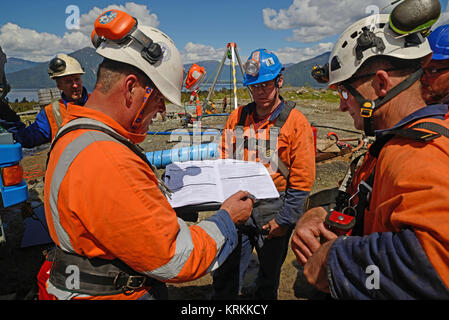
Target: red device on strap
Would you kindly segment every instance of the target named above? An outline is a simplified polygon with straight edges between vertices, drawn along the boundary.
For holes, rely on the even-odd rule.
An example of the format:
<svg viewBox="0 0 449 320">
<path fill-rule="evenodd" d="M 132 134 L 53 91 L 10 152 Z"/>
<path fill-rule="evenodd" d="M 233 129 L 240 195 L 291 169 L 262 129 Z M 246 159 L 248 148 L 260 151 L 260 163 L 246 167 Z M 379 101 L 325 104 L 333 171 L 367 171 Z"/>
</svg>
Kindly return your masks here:
<svg viewBox="0 0 449 320">
<path fill-rule="evenodd" d="M 333 232 L 340 236 L 344 235 L 349 236 L 351 233 L 356 221 L 355 216 L 349 215 L 335 210 L 331 210 L 326 217 L 325 222 L 326 227 Z"/>
</svg>

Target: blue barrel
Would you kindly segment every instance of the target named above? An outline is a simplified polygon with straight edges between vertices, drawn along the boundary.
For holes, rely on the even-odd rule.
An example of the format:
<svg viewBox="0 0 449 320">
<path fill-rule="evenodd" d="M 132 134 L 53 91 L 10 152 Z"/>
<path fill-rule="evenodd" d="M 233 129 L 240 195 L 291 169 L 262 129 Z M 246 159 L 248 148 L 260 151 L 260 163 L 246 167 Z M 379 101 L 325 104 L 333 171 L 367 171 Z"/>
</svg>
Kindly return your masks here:
<svg viewBox="0 0 449 320">
<path fill-rule="evenodd" d="M 218 144 L 214 143 L 207 143 L 209 144 L 194 145 L 189 147 L 185 147 L 173 149 L 161 150 L 150 152 L 145 153 L 147 158 L 157 169 L 164 168 L 168 165 L 174 162 L 184 162 L 189 161 L 217 159 L 218 157 Z"/>
</svg>

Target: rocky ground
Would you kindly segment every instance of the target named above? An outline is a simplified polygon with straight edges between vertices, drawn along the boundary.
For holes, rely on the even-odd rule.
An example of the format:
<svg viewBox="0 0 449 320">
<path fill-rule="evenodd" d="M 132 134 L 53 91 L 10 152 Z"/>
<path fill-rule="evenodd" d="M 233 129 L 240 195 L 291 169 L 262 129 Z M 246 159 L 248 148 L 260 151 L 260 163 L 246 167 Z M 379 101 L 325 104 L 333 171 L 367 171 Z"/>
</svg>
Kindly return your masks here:
<svg viewBox="0 0 449 320">
<path fill-rule="evenodd" d="M 36 275 L 43 260 L 42 251 L 46 249 L 48 245 L 37 246 L 20 249 L 20 241 L 23 230 L 21 206 L 2 214 L 3 220 L 8 223 L 6 233 L 9 238 L 7 245 L 0 247 L 0 299 L 26 299 L 30 289 L 36 282 Z M 318 149 L 321 150 L 329 146 L 330 140 L 326 139 L 328 132 L 333 131 L 341 138 L 362 137 L 359 133 L 353 131 L 352 120 L 349 115 L 338 111 L 338 104 L 323 102 L 319 100 L 297 100 L 297 107 L 318 129 Z M 285 300 L 306 299 L 318 299 L 323 296 L 306 283 L 302 275 L 302 270 L 298 265 L 290 249 L 287 258 L 283 266 L 279 290 L 279 299 Z M 42 202 L 43 178 L 48 145 L 37 149 L 25 151 L 25 156 L 22 162 L 30 189 L 30 202 L 34 208 Z M 348 165 L 349 156 L 344 156 L 317 163 L 317 176 L 312 193 L 328 188 L 335 187 L 343 177 Z M 177 285 L 169 285 L 170 299 L 209 299 L 211 292 L 211 275 L 207 275 L 195 281 Z M 173 106 L 169 106 L 167 111 L 169 116 L 164 122 L 159 117 L 149 129 L 155 132 L 168 131 L 184 127 L 177 113 L 182 111 Z M 170 141 L 170 136 L 165 135 L 151 134 L 141 145 L 145 151 L 165 150 L 179 145 L 179 141 Z M 250 293 L 257 269 L 257 259 L 254 254 L 246 279 L 245 292 Z M 226 120 L 224 116 L 203 118 L 203 127 L 222 128 Z M 212 213 L 200 213 L 199 220 Z M 331 146 L 327 151 L 332 150 L 336 146 Z"/>
</svg>

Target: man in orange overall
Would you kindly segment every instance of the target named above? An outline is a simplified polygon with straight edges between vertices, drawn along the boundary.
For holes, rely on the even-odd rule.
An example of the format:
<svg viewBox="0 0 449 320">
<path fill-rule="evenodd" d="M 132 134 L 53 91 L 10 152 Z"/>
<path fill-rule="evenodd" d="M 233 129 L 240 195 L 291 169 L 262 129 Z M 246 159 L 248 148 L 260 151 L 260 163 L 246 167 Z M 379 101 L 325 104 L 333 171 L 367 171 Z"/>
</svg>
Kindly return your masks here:
<svg viewBox="0 0 449 320">
<path fill-rule="evenodd" d="M 96 86 L 85 106 L 69 105 L 67 116 L 61 129 L 52 144 L 45 181 L 45 211 L 51 236 L 57 246 L 46 290 L 57 299 L 167 299 L 166 282 L 182 282 L 194 280 L 219 267 L 237 244 L 237 233 L 234 225 L 248 220 L 252 205 L 247 192 L 240 191 L 226 200 L 217 213 L 193 226 L 189 226 L 176 215 L 166 198 L 167 190 L 154 172 L 145 155 L 136 145 L 144 140 L 149 126 L 157 113 L 165 110 L 165 98 L 181 107 L 181 90 L 183 78 L 183 66 L 180 53 L 168 36 L 157 29 L 138 24 L 136 19 L 119 10 L 110 10 L 101 14 L 96 21 L 92 41 L 98 52 L 104 59 L 99 68 Z"/>
<path fill-rule="evenodd" d="M 308 282 L 337 299 L 449 299 L 449 223 L 445 216 L 449 213 L 449 180 L 446 175 L 449 170 L 449 124 L 443 119 L 448 109 L 446 105 L 427 105 L 421 95 L 420 79 L 423 67 L 429 62 L 432 52 L 427 39 L 417 32 L 398 37 L 389 26 L 389 14 L 376 15 L 378 23 L 373 27 L 371 17 L 361 19 L 344 31 L 334 47 L 329 60 L 329 86 L 337 88 L 340 94 L 340 110 L 350 112 L 356 128 L 365 130 L 367 135 L 376 135 L 376 140 L 369 149 L 370 155 L 376 159 L 374 168 L 366 179 L 355 178 L 361 181 L 355 194 L 359 199 L 357 206 L 348 201 L 346 217 L 334 212 L 327 213 L 321 206 L 306 212 L 297 223 L 291 245 L 299 263 L 304 266 L 304 274 Z M 344 225 L 336 220 L 326 221 L 326 217 L 333 218 L 335 213 L 342 220 L 349 221 L 348 216 L 356 219 L 352 235 L 336 236 Z M 328 241 L 322 244 L 317 238 Z"/>
<path fill-rule="evenodd" d="M 243 281 L 254 248 L 256 249 L 259 262 L 259 269 L 255 285 L 254 299 L 276 299 L 282 265 L 286 257 L 290 236 L 296 222 L 303 212 L 304 205 L 315 179 L 315 154 L 313 132 L 308 120 L 299 110 L 295 109 L 295 103 L 283 99 L 279 92 L 283 82 L 282 65 L 275 54 L 265 49 L 253 50 L 245 66 L 243 85 L 250 87 L 254 102 L 240 107 L 231 113 L 225 127 L 221 149 L 223 158 L 234 158 L 241 160 L 262 162 L 268 169 L 275 185 L 280 194 L 280 198 L 260 201 L 256 202 L 251 218 L 245 225 L 239 227 L 240 232 L 238 249 L 234 251 L 222 267 L 214 273 L 214 299 L 236 299 L 242 289 Z"/>
</svg>

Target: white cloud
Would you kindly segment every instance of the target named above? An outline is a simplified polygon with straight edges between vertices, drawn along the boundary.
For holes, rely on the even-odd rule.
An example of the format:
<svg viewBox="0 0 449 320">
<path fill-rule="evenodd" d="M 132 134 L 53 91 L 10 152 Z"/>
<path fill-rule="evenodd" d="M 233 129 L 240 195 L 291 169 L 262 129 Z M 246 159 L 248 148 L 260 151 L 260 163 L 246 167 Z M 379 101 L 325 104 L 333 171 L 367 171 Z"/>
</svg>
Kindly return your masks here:
<svg viewBox="0 0 449 320">
<path fill-rule="evenodd" d="M 308 42 L 315 42 L 340 33 L 351 24 L 361 18 L 370 14 L 380 12 L 381 8 L 387 4 L 384 0 L 294 0 L 288 9 L 281 9 L 277 11 L 271 8 L 267 8 L 263 9 L 263 16 L 264 24 L 269 28 L 275 30 L 283 30 L 292 29 L 292 36 L 286 39 L 289 41 Z M 386 14 L 392 10 L 390 8 L 384 11 Z"/>
<path fill-rule="evenodd" d="M 133 2 L 129 2 L 124 5 L 116 5 L 114 4 L 102 9 L 95 7 L 86 14 L 82 14 L 80 17 L 80 31 L 84 34 L 90 37 L 95 21 L 101 13 L 108 10 L 115 9 L 127 12 L 138 20 L 140 24 L 146 25 L 154 27 L 158 27 L 160 23 L 156 14 L 150 12 L 146 5 L 141 5 Z"/>
<path fill-rule="evenodd" d="M 9 57 L 15 57 L 35 61 L 46 61 L 50 59 L 59 52 L 65 52 L 70 53 L 85 46 L 86 41 L 90 40 L 86 36 L 79 32 L 64 33 L 64 36 L 60 37 L 56 35 L 44 32 L 40 33 L 34 30 L 21 27 L 12 23 L 8 23 L 0 27 L 0 42 L 3 50 L 7 55 Z"/>
<path fill-rule="evenodd" d="M 330 42 L 316 44 L 310 47 L 297 48 L 291 47 L 287 47 L 276 50 L 272 50 L 278 57 L 282 64 L 296 63 L 313 58 L 319 55 L 331 50 L 334 44 Z M 221 61 L 226 49 L 227 48 L 222 48 L 216 49 L 209 45 L 190 42 L 189 41 L 181 51 L 184 64 L 188 64 L 208 60 L 214 60 Z M 246 58 L 241 56 L 242 62 L 243 64 Z M 225 64 L 230 63 L 230 60 L 226 59 Z"/>
<path fill-rule="evenodd" d="M 183 58 L 183 63 L 185 64 L 208 60 L 221 60 L 225 52 L 225 48 L 216 49 L 211 46 L 197 43 L 188 42 L 184 47 L 181 53 Z"/>
<path fill-rule="evenodd" d="M 116 9 L 124 11 L 137 18 L 140 24 L 156 27 L 160 24 L 157 15 L 150 12 L 146 5 L 141 5 L 133 2 L 129 2 L 124 5 L 111 5 L 105 8 L 101 8 L 95 7 L 87 13 L 80 16 L 80 29 L 73 31 L 68 30 L 63 36 L 60 36 L 45 32 L 39 32 L 35 30 L 21 27 L 16 24 L 10 22 L 0 26 L 0 43 L 4 52 L 9 57 L 15 57 L 38 62 L 44 61 L 48 61 L 58 53 L 69 53 L 91 45 L 90 37 L 93 29 L 94 22 L 99 15 L 103 12 L 110 9 Z"/>
<path fill-rule="evenodd" d="M 314 42 L 322 39 L 333 33 L 335 29 L 330 26 L 314 26 L 312 27 L 305 27 L 298 29 L 292 30 L 292 37 L 288 37 L 287 40 L 293 42 L 293 41 L 307 43 Z"/>
<path fill-rule="evenodd" d="M 278 57 L 281 63 L 285 64 L 292 63 L 296 63 L 313 58 L 319 55 L 331 50 L 333 46 L 333 42 L 328 42 L 326 43 L 321 43 L 311 47 L 297 48 L 287 47 L 274 51 L 274 52 Z"/>
</svg>

